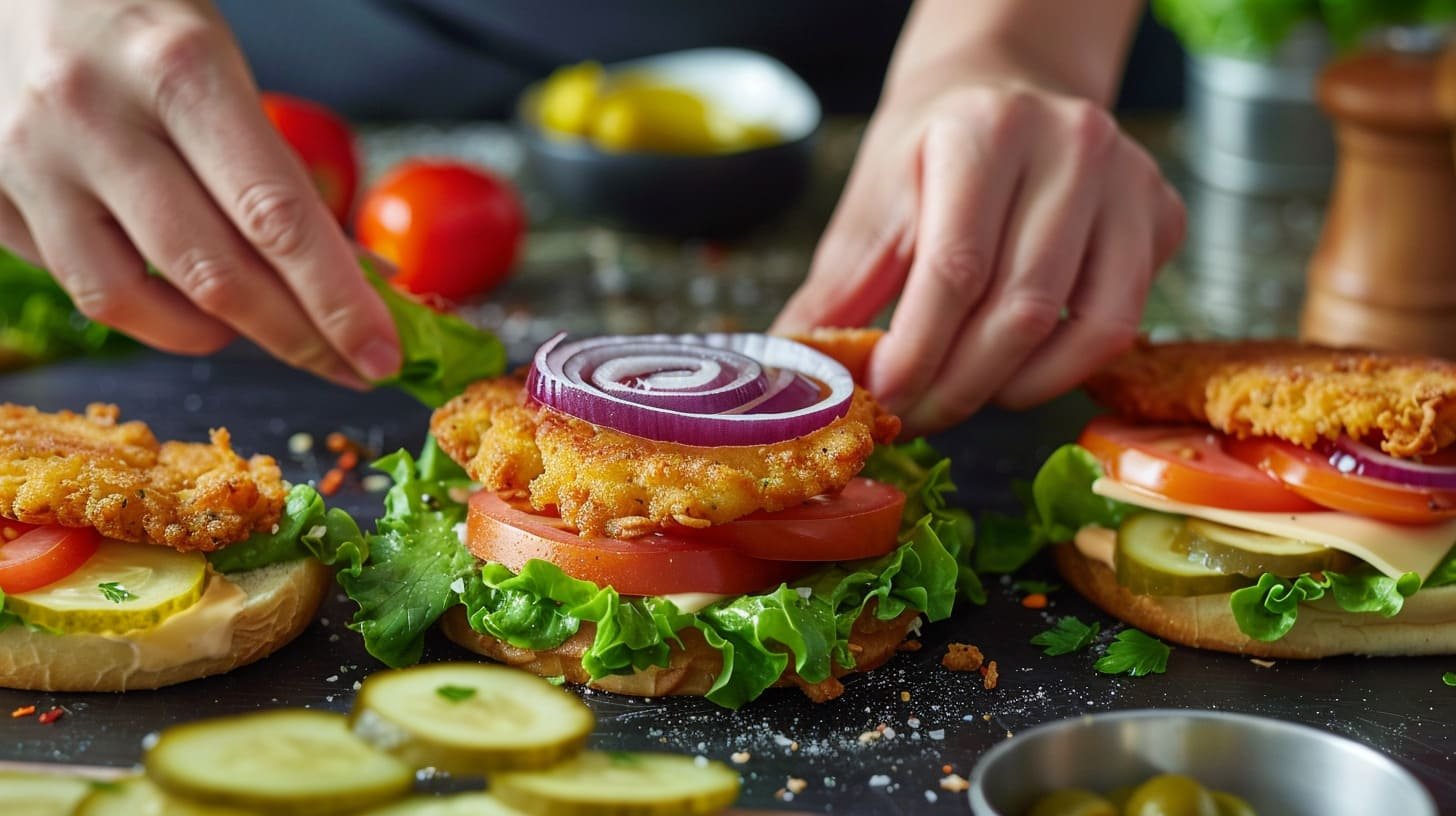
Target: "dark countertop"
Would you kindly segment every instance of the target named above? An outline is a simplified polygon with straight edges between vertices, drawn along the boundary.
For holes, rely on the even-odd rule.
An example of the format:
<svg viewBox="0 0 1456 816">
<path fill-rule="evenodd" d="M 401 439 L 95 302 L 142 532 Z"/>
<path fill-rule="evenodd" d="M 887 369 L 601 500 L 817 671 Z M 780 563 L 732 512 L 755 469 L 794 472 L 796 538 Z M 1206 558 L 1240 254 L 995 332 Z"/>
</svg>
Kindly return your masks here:
<svg viewBox="0 0 1456 816">
<path fill-rule="evenodd" d="M 1267 669 L 1235 656 L 1174 649 L 1167 674 L 1136 679 L 1102 677 L 1091 670 L 1092 654 L 1045 658 L 1027 640 L 1060 613 L 1112 623 L 1065 589 L 1045 613 L 1022 609 L 1010 588 L 993 582 L 989 605 L 961 607 L 951 620 L 925 627 L 922 652 L 901 655 L 870 676 L 850 679 L 842 699 L 816 707 L 795 691 L 775 691 L 740 712 L 727 712 L 696 698 L 655 702 L 597 693 L 585 696 L 601 720 L 595 743 L 608 747 L 672 749 L 723 759 L 747 750 L 743 806 L 857 813 L 954 813 L 968 810 L 964 797 L 939 790 L 943 764 L 964 776 L 984 749 L 1040 722 L 1083 713 L 1154 706 L 1239 711 L 1301 722 L 1361 740 L 1399 759 L 1430 787 L 1444 811 L 1456 813 L 1456 690 L 1441 685 L 1442 672 L 1456 668 L 1456 658 L 1282 661 Z M 353 395 L 236 349 L 211 360 L 187 360 L 144 352 L 116 361 L 75 361 L 0 376 L 0 400 L 77 410 L 95 399 L 120 403 L 125 417 L 147 420 L 163 438 L 203 439 L 209 426 L 229 426 L 239 451 L 274 453 L 295 481 L 319 476 L 318 465 L 287 456 L 287 438 L 303 430 L 320 439 L 342 428 L 387 450 L 421 444 L 428 413 L 399 393 Z M 54 695 L 0 690 L 0 714 L 22 705 L 65 706 L 70 713 L 52 725 L 0 716 L 0 759 L 128 766 L 139 758 L 141 739 L 151 731 L 193 718 L 284 705 L 347 710 L 356 680 L 379 666 L 344 625 L 351 608 L 335 596 L 305 635 L 270 659 L 224 676 L 153 692 Z M 1092 408 L 1073 396 L 1023 415 L 988 410 L 936 442 L 954 461 L 961 503 L 975 510 L 1012 508 L 1011 479 L 1030 476 L 1054 446 L 1073 437 Z M 988 692 L 977 675 L 953 674 L 937 665 L 948 641 L 975 642 L 1000 665 L 1000 686 Z M 333 500 L 365 521 L 378 513 L 380 497 L 362 492 L 355 479 Z M 465 658 L 466 653 L 436 637 L 427 649 L 427 659 Z M 808 785 L 790 804 L 775 797 L 791 775 Z M 861 745 L 858 735 L 884 723 L 896 736 Z M 1044 560 L 1033 565 L 1027 577 L 1054 578 Z"/>
</svg>

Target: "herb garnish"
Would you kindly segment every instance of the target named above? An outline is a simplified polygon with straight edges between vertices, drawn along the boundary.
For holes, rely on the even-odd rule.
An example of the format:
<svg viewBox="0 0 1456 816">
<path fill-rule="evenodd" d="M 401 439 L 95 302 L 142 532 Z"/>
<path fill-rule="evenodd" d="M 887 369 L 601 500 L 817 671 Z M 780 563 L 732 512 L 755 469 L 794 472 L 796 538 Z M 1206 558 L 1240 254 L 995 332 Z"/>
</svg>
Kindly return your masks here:
<svg viewBox="0 0 1456 816">
<path fill-rule="evenodd" d="M 113 603 L 119 604 L 126 601 L 135 600 L 138 596 L 126 589 L 117 582 L 103 582 L 97 585 L 100 592 L 105 598 Z"/>
<path fill-rule="evenodd" d="M 1117 634 L 1115 640 L 1108 647 L 1105 655 L 1094 664 L 1096 671 L 1106 674 L 1126 674 L 1136 677 L 1154 673 L 1159 674 L 1165 672 L 1171 649 L 1161 641 L 1135 629 L 1127 629 Z"/>
<path fill-rule="evenodd" d="M 1074 616 L 1064 616 L 1058 620 L 1054 627 L 1038 634 L 1031 639 L 1031 644 L 1044 647 L 1044 654 L 1051 656 L 1065 655 L 1079 651 L 1089 647 L 1100 631 L 1100 624 L 1096 622 L 1087 625 Z"/>
<path fill-rule="evenodd" d="M 1456 687 L 1456 672 L 1448 672 L 1442 675 L 1442 682 L 1447 686 L 1451 686 Z"/>
</svg>

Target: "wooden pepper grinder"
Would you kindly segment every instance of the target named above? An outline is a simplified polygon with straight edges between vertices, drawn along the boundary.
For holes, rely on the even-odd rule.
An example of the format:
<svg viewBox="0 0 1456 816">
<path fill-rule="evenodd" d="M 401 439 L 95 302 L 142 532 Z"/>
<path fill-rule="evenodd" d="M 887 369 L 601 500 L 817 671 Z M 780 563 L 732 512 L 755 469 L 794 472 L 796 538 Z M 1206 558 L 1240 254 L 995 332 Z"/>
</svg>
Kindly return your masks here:
<svg viewBox="0 0 1456 816">
<path fill-rule="evenodd" d="M 1339 60 L 1323 71 L 1317 92 L 1321 106 L 1335 121 L 1340 156 L 1323 232 L 1308 269 L 1308 287 L 1300 330 L 1304 339 L 1325 344 L 1406 351 L 1456 357 L 1456 161 L 1453 157 L 1453 118 L 1442 115 L 1437 90 L 1445 61 L 1437 55 L 1368 51 Z"/>
</svg>

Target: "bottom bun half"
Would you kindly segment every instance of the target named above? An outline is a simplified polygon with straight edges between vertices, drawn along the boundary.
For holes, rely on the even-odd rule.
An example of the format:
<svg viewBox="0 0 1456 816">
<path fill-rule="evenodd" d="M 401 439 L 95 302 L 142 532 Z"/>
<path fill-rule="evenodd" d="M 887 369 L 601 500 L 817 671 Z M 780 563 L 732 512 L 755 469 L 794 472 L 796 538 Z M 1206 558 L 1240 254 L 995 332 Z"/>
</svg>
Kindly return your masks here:
<svg viewBox="0 0 1456 816">
<path fill-rule="evenodd" d="M 576 634 L 552 650 L 524 650 L 470 628 L 463 606 L 456 606 L 442 618 L 442 628 L 447 637 L 468 650 L 544 677 L 564 677 L 567 682 L 625 695 L 649 697 L 666 696 L 705 696 L 723 668 L 720 653 L 709 646 L 696 629 L 687 629 L 679 633 L 683 645 L 672 647 L 668 667 L 650 667 L 630 674 L 612 675 L 592 680 L 580 661 L 595 636 L 595 625 L 584 622 Z M 839 678 L 854 672 L 865 672 L 880 666 L 893 657 L 920 613 L 911 610 L 887 622 L 875 618 L 873 603 L 857 618 L 849 642 L 857 664 L 850 670 L 835 664 L 832 677 L 818 683 L 807 683 L 789 667 L 774 685 L 780 687 L 796 686 L 817 703 L 833 699 L 844 691 Z"/>
<path fill-rule="evenodd" d="M 1077 591 L 1107 613 L 1147 633 L 1187 646 L 1264 658 L 1311 659 L 1347 654 L 1378 656 L 1456 654 L 1456 586 L 1424 590 L 1408 599 L 1401 613 L 1393 617 L 1345 612 L 1325 601 L 1301 605 L 1295 625 L 1284 637 L 1271 643 L 1251 639 L 1239 629 L 1229 608 L 1229 593 L 1190 597 L 1138 595 L 1117 583 L 1113 570 L 1103 563 L 1085 556 L 1071 544 L 1055 545 L 1054 558 L 1064 579 Z"/>
<path fill-rule="evenodd" d="M 221 577 L 214 575 L 209 580 L 228 580 L 247 594 L 241 610 L 234 619 L 230 645 L 221 655 L 185 658 L 161 667 L 141 668 L 136 643 L 125 638 L 83 634 L 49 634 L 14 625 L 0 632 L 0 687 L 38 691 L 111 692 L 157 688 L 230 671 L 272 654 L 302 633 L 315 616 L 332 580 L 331 570 L 314 559 L 306 558 Z"/>
</svg>

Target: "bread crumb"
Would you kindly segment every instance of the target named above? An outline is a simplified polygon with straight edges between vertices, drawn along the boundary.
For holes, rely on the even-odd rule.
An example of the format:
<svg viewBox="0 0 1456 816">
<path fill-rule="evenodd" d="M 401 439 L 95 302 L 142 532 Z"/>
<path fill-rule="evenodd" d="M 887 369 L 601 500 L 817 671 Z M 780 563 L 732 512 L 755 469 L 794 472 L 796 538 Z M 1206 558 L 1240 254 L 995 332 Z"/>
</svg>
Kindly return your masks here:
<svg viewBox="0 0 1456 816">
<path fill-rule="evenodd" d="M 1275 661 L 1253 658 L 1249 661 L 1256 666 L 1263 668 L 1271 668 L 1275 665 Z"/>
<path fill-rule="evenodd" d="M 734 753 L 729 757 L 734 764 L 746 764 L 751 758 L 751 753 L 747 751 L 739 751 Z"/>
<path fill-rule="evenodd" d="M 982 668 L 983 682 L 984 689 L 991 690 L 997 687 L 999 676 L 997 663 L 995 660 L 991 660 Z"/>
<path fill-rule="evenodd" d="M 957 793 L 966 792 L 969 788 L 969 784 L 967 780 L 959 775 L 954 773 L 944 777 L 940 780 L 939 787 L 944 791 Z"/>
<path fill-rule="evenodd" d="M 922 647 L 922 643 L 918 640 L 912 639 L 901 642 L 897 647 L 897 651 L 904 652 L 918 652 Z"/>
<path fill-rule="evenodd" d="M 790 792 L 796 794 L 802 793 L 807 787 L 807 782 L 804 778 L 788 777 L 785 788 Z"/>
<path fill-rule="evenodd" d="M 950 643 L 941 661 L 942 666 L 950 671 L 969 672 L 980 670 L 984 662 L 984 655 L 975 645 L 960 643 Z"/>
<path fill-rule="evenodd" d="M 902 690 L 899 695 L 902 702 L 909 702 L 912 698 L 911 692 L 907 690 Z"/>
</svg>

